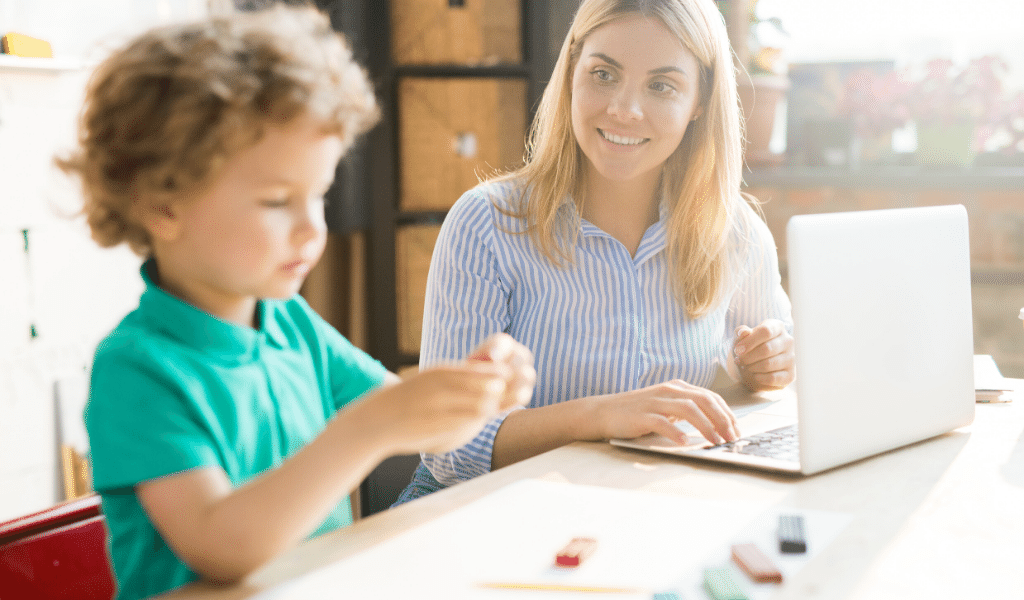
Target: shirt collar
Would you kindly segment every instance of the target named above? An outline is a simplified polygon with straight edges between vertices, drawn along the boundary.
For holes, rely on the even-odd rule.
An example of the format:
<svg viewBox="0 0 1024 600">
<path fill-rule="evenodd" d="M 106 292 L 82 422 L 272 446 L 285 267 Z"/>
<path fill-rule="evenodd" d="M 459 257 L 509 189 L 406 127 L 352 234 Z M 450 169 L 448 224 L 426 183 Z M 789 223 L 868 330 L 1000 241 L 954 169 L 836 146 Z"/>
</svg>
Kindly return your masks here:
<svg viewBox="0 0 1024 600">
<path fill-rule="evenodd" d="M 157 285 L 157 266 L 153 259 L 147 259 L 139 269 L 146 287 L 140 299 L 139 309 L 150 324 L 168 336 L 200 350 L 229 359 L 242 360 L 255 357 L 260 343 L 267 343 L 278 348 L 284 348 L 285 337 L 275 317 L 277 302 L 262 299 L 256 304 L 260 322 L 260 329 L 243 326 L 220 319 L 168 293 Z"/>
<path fill-rule="evenodd" d="M 634 258 L 635 264 L 640 264 L 651 258 L 664 248 L 667 240 L 667 221 L 670 215 L 670 208 L 664 196 L 659 202 L 659 219 L 646 230 Z M 571 198 L 565 198 L 559 209 L 564 212 L 568 218 L 576 218 L 580 225 L 580 238 L 598 236 L 609 237 L 609 234 L 580 216 L 578 209 Z"/>
<path fill-rule="evenodd" d="M 582 218 L 575 203 L 570 197 L 566 197 L 562 202 L 558 209 L 570 218 L 574 217 L 578 219 L 581 224 L 581 232 L 584 235 L 592 235 L 604 232 L 600 229 Z M 659 202 L 658 211 L 659 216 L 658 221 L 654 224 L 664 230 L 666 222 L 670 214 L 670 209 L 666 200 L 663 196 Z"/>
</svg>

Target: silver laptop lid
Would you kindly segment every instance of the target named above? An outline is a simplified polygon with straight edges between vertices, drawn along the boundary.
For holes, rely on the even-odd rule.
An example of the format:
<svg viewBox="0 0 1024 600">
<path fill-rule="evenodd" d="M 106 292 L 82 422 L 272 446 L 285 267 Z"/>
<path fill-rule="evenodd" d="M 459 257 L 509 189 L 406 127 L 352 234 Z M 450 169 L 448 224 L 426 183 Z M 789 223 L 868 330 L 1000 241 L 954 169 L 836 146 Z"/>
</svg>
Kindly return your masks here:
<svg viewBox="0 0 1024 600">
<path fill-rule="evenodd" d="M 787 226 L 789 292 L 793 306 L 801 465 L 803 473 L 813 473 L 949 431 L 972 421 L 974 412 L 972 311 L 967 213 L 962 205 L 793 216 Z"/>
</svg>

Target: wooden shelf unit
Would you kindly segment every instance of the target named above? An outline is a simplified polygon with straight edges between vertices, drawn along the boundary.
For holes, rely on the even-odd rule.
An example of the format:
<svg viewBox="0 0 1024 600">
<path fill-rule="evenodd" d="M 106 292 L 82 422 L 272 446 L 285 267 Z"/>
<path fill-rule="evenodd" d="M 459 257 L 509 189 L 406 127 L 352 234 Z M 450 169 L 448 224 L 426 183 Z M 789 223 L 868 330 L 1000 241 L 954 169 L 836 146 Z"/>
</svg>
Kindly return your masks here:
<svg viewBox="0 0 1024 600">
<path fill-rule="evenodd" d="M 382 123 L 370 133 L 367 142 L 372 215 L 369 232 L 367 259 L 369 352 L 392 371 L 418 364 L 418 337 L 399 330 L 400 326 L 416 327 L 422 318 L 400 320 L 400 309 L 407 315 L 423 309 L 414 303 L 417 293 L 422 299 L 422 290 L 411 291 L 407 298 L 401 298 L 396 279 L 400 265 L 425 270 L 430 256 L 399 257 L 395 245 L 404 229 L 419 230 L 420 237 L 429 237 L 423 228 L 440 226 L 448 207 L 476 182 L 464 177 L 444 187 L 440 195 L 425 202 L 411 202 L 403 194 L 411 183 L 405 171 L 417 168 L 402 165 L 403 152 L 408 154 L 409 148 L 403 148 L 403 116 L 407 117 L 408 101 L 402 94 L 413 84 L 431 91 L 449 81 L 477 90 L 481 84 L 494 83 L 500 86 L 521 85 L 526 87 L 521 126 L 526 129 L 553 66 L 553 59 L 548 51 L 551 2 L 547 0 L 465 0 L 471 10 L 475 4 L 517 4 L 520 17 L 520 61 L 476 64 L 396 62 L 392 46 L 392 2 L 368 14 L 368 66 L 375 83 L 383 114 Z M 418 273 L 402 280 L 418 287 L 424 283 L 426 273 Z M 451 105 L 450 117 L 465 120 L 464 106 Z M 424 131 L 421 127 L 405 129 L 405 141 L 411 142 L 410 136 Z M 492 140 L 477 139 L 478 152 L 483 153 Z M 433 248 L 422 244 L 412 244 L 421 255 Z M 414 0 L 417 4 L 441 5 L 435 0 Z M 511 149 L 505 148 L 499 152 L 506 159 Z M 498 119 L 492 124 L 497 126 L 508 119 Z M 444 109 L 434 117 L 445 118 Z M 518 157 L 526 148 L 524 139 Z M 498 132 L 499 137 L 507 137 L 507 132 Z"/>
</svg>

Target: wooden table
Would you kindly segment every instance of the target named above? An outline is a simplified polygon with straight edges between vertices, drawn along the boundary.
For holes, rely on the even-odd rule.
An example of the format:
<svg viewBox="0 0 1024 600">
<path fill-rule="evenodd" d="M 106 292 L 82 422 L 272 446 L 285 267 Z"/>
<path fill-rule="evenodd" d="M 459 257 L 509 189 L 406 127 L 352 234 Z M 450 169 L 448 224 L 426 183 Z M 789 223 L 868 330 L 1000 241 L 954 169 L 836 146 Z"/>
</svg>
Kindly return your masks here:
<svg viewBox="0 0 1024 600">
<path fill-rule="evenodd" d="M 447 513 L 514 481 L 531 478 L 676 494 L 689 498 L 770 500 L 779 507 L 845 512 L 853 516 L 848 528 L 780 588 L 777 599 L 881 599 L 952 598 L 1007 599 L 1024 597 L 1024 393 L 1019 396 L 1008 404 L 978 404 L 974 423 L 953 432 L 811 477 L 778 476 L 613 447 L 608 443 L 577 442 L 360 521 L 351 527 L 306 542 L 252 575 L 245 583 L 225 588 L 197 582 L 161 597 L 178 600 L 230 600 L 248 598 L 320 566 L 347 558 L 410 528 Z M 1024 391 L 1024 379 L 1014 382 Z M 749 401 L 733 397 L 731 403 Z"/>
</svg>

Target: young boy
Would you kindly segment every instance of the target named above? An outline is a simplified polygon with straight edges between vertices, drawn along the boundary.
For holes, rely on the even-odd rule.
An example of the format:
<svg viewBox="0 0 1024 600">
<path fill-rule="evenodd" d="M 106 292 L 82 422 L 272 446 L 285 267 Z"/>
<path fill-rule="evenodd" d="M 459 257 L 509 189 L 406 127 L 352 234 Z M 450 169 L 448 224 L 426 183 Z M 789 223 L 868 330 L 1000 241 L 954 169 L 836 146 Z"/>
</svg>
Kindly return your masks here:
<svg viewBox="0 0 1024 600">
<path fill-rule="evenodd" d="M 377 463 L 390 454 L 451 449 L 469 440 L 496 414 L 528 400 L 534 376 L 531 353 L 505 335 L 490 338 L 461 363 L 428 370 L 401 382 L 320 319 L 296 293 L 324 249 L 323 197 L 342 153 L 378 118 L 373 94 L 364 74 L 325 17 L 312 9 L 282 8 L 149 31 L 114 54 L 99 67 L 90 84 L 81 124 L 80 147 L 60 165 L 83 180 L 85 212 L 95 240 L 105 247 L 125 242 L 147 259 L 140 270 L 146 285 L 139 304 L 96 349 L 86 421 L 90 438 L 95 488 L 102 494 L 120 599 L 154 595 L 198 578 L 233 582 L 306 537 L 350 524 L 349 493 Z"/>
</svg>

